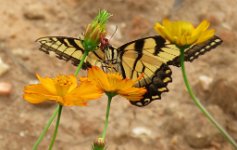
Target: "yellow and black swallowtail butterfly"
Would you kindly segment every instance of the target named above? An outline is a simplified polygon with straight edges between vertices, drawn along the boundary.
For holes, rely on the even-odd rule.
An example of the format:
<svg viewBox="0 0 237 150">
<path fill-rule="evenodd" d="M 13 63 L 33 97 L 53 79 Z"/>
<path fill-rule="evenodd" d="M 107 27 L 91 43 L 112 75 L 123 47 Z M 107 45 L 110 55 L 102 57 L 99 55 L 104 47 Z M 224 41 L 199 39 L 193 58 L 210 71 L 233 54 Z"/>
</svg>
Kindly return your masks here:
<svg viewBox="0 0 237 150">
<path fill-rule="evenodd" d="M 134 102 L 130 101 L 133 105 L 140 106 L 144 106 L 148 105 L 152 101 L 161 99 L 161 93 L 168 91 L 167 84 L 172 81 L 171 75 L 172 73 L 168 65 L 180 66 L 180 52 L 178 48 L 173 44 L 166 40 L 160 36 L 152 36 L 143 38 L 127 43 L 123 45 L 118 48 L 113 47 L 107 43 L 109 45 L 103 45 L 95 51 L 91 52 L 88 56 L 83 66 L 84 69 L 91 66 L 91 65 L 98 64 L 105 70 L 112 70 L 120 72 L 124 78 L 134 79 L 138 77 L 142 74 L 145 76 L 137 82 L 136 87 L 145 87 L 148 91 L 140 101 Z M 67 61 L 71 60 L 74 65 L 78 65 L 81 57 L 84 52 L 82 44 L 83 41 L 80 39 L 69 37 L 52 36 L 54 37 L 42 37 L 37 40 L 41 45 L 40 50 L 48 54 L 51 51 L 55 52 L 58 58 Z M 185 50 L 185 61 L 190 61 L 190 62 L 222 43 L 222 41 L 219 37 L 215 36 L 214 37 L 203 43 L 191 46 Z"/>
</svg>

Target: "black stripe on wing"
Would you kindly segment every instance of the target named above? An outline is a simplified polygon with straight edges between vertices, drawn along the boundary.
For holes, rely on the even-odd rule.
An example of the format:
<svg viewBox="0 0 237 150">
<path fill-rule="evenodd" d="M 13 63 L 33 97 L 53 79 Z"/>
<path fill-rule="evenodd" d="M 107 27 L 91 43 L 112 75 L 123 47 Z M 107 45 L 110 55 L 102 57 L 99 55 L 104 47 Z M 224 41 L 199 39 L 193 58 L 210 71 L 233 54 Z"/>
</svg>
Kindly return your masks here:
<svg viewBox="0 0 237 150">
<path fill-rule="evenodd" d="M 170 68 L 167 65 L 163 64 L 160 68 L 156 70 L 154 74 L 151 78 L 152 81 L 148 84 L 147 85 L 144 81 L 143 84 L 138 84 L 138 87 L 145 87 L 147 91 L 144 96 L 140 101 L 130 101 L 133 105 L 141 107 L 145 106 L 151 103 L 152 101 L 161 99 L 161 95 L 163 92 L 167 92 L 169 91 L 167 87 L 168 83 L 172 82 L 172 80 L 171 76 L 172 72 Z"/>
<path fill-rule="evenodd" d="M 80 63 L 80 59 L 84 52 L 84 50 L 82 44 L 82 40 L 80 39 L 75 38 L 71 37 L 55 36 L 49 36 L 47 37 L 42 37 L 36 40 L 37 43 L 38 41 L 41 45 L 39 49 L 47 54 L 51 51 L 55 53 L 57 58 L 66 61 L 72 61 L 72 64 L 76 66 Z M 84 69 L 85 69 L 91 66 L 91 64 L 87 62 L 85 62 L 82 67 Z"/>
<path fill-rule="evenodd" d="M 135 71 L 136 66 L 138 61 L 140 60 L 142 56 L 142 52 L 144 44 L 144 40 L 138 40 L 135 44 L 134 48 L 135 46 L 135 50 L 137 53 L 138 54 L 133 64 L 131 76 L 130 78 L 132 78 Z"/>
<path fill-rule="evenodd" d="M 123 77 L 127 77 L 132 78 L 135 72 L 135 69 L 137 64 L 141 59 L 143 57 L 144 53 L 150 53 L 153 55 L 157 54 L 160 50 L 161 52 L 161 48 L 164 47 L 164 43 L 166 42 L 162 37 L 158 36 L 150 36 L 152 37 L 147 37 L 132 41 L 123 45 L 117 49 L 118 51 L 120 60 L 123 61 L 123 57 L 130 57 L 130 58 L 132 57 L 127 55 L 133 54 L 137 56 L 134 56 L 134 62 L 133 60 L 132 64 L 127 64 L 131 66 L 131 71 L 130 76 L 126 75 L 126 71 L 122 69 L 122 73 Z M 149 47 L 147 47 L 147 43 L 151 42 L 152 40 L 152 44 L 149 45 Z"/>
</svg>

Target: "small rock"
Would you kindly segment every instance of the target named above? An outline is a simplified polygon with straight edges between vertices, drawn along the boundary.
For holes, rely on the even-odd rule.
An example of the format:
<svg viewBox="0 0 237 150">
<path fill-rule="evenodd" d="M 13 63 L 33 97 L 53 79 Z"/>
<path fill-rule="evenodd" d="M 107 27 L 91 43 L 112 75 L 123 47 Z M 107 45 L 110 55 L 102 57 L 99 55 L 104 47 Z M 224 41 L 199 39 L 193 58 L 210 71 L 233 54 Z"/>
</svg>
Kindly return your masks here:
<svg viewBox="0 0 237 150">
<path fill-rule="evenodd" d="M 31 55 L 30 51 L 19 48 L 15 49 L 13 49 L 12 52 L 13 54 L 20 57 L 25 60 L 28 60 Z"/>
<path fill-rule="evenodd" d="M 132 129 L 132 133 L 137 137 L 144 135 L 145 135 L 149 137 L 153 134 L 152 133 L 150 129 L 143 127 L 136 127 Z"/>
<path fill-rule="evenodd" d="M 187 134 L 186 137 L 186 139 L 188 143 L 191 147 L 198 148 L 204 148 L 210 145 L 211 141 L 210 137 L 208 135 L 201 133 L 196 133 L 194 135 L 191 131 L 191 134 Z"/>
<path fill-rule="evenodd" d="M 0 76 L 7 72 L 10 68 L 10 66 L 2 61 L 1 57 L 0 60 Z"/>
<path fill-rule="evenodd" d="M 10 94 L 12 91 L 12 84 L 11 84 L 7 82 L 0 82 L 0 96 L 10 95 Z"/>
<path fill-rule="evenodd" d="M 26 132 L 22 131 L 18 134 L 22 137 L 26 136 L 25 135 L 25 133 Z"/>
<path fill-rule="evenodd" d="M 199 81 L 202 87 L 202 89 L 206 91 L 210 89 L 210 86 L 213 81 L 213 78 L 209 77 L 205 75 L 201 75 L 200 77 L 199 75 Z"/>
</svg>

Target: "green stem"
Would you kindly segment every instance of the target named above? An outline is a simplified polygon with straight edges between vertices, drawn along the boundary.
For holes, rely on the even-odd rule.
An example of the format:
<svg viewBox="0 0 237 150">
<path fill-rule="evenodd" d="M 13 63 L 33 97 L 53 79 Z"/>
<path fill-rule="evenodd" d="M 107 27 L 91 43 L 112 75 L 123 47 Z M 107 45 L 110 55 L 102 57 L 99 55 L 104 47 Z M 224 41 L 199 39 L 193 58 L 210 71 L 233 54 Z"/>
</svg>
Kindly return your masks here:
<svg viewBox="0 0 237 150">
<path fill-rule="evenodd" d="M 185 69 L 184 60 L 184 50 L 183 48 L 179 49 L 181 50 L 181 56 L 180 60 L 182 72 L 183 77 L 184 81 L 184 82 L 189 93 L 192 99 L 195 104 L 208 119 L 222 134 L 230 144 L 232 144 L 233 147 L 237 150 L 237 144 L 234 140 L 225 130 L 212 116 L 205 108 L 201 103 L 198 98 L 197 98 L 193 92 L 188 80 Z"/>
<path fill-rule="evenodd" d="M 101 138 L 105 139 L 106 133 L 108 126 L 109 119 L 110 107 L 112 98 L 113 97 L 108 95 L 108 100 L 106 112 L 106 119 L 104 125 L 104 127 Z"/>
<path fill-rule="evenodd" d="M 49 147 L 49 150 L 51 150 L 53 146 L 57 135 L 59 123 L 60 123 L 61 114 L 63 106 L 61 105 L 59 105 L 58 116 L 57 118 L 56 125 L 52 139 Z"/>
<path fill-rule="evenodd" d="M 74 75 L 77 76 L 80 70 L 81 69 L 85 59 L 87 56 L 89 52 L 89 50 L 85 50 L 84 54 L 83 54 L 79 64 L 77 67 L 76 71 L 75 71 Z"/>
<path fill-rule="evenodd" d="M 42 132 L 37 140 L 34 145 L 32 150 L 37 150 L 38 149 L 38 145 L 40 144 L 43 139 L 43 138 L 48 130 L 48 129 L 58 113 L 58 112 L 60 108 L 59 104 L 48 121 Z"/>
</svg>

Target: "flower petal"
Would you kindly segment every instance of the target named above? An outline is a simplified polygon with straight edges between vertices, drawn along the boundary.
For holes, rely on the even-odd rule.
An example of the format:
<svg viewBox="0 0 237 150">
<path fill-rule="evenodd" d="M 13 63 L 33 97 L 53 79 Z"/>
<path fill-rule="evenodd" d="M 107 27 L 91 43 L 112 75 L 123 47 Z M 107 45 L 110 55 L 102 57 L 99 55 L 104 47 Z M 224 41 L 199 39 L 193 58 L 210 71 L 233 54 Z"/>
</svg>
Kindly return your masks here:
<svg viewBox="0 0 237 150">
<path fill-rule="evenodd" d="M 169 30 L 161 25 L 162 24 L 156 23 L 154 27 L 154 28 L 157 32 L 157 33 L 163 37 L 164 38 L 170 40 L 172 40 L 171 33 L 169 33 Z"/>
<path fill-rule="evenodd" d="M 128 89 L 123 89 L 119 91 L 118 90 L 118 94 L 124 97 L 125 97 L 131 101 L 137 101 L 141 100 L 143 96 L 146 92 L 146 89 L 144 88 L 137 88 L 133 87 Z"/>
<path fill-rule="evenodd" d="M 67 105 L 77 105 L 82 106 L 80 105 L 85 105 L 87 101 L 97 99 L 101 97 L 103 92 L 94 84 L 91 81 L 87 80 L 83 80 L 85 81 L 81 81 L 80 85 L 69 94 L 64 97 L 64 100 L 71 103 L 67 103 Z"/>
<path fill-rule="evenodd" d="M 72 83 L 68 90 L 68 94 L 69 93 L 74 90 L 77 86 L 77 78 L 73 75 L 69 75 L 69 77 L 68 75 L 69 79 Z"/>
<path fill-rule="evenodd" d="M 54 80 L 51 78 L 44 78 L 40 77 L 37 73 L 36 75 L 37 77 L 43 87 L 52 94 L 56 95 L 57 94 L 57 90 L 56 89 Z"/>
<path fill-rule="evenodd" d="M 58 102 L 62 102 L 62 98 L 56 95 L 53 95 L 49 92 L 42 86 L 38 84 L 36 85 L 29 85 L 25 87 L 24 92 L 24 96 L 23 94 L 24 99 L 31 103 L 35 103 L 34 104 L 43 102 L 49 100 L 57 101 Z"/>
<path fill-rule="evenodd" d="M 203 20 L 196 28 L 194 31 L 197 32 L 202 32 L 207 30 L 210 25 L 210 24 L 207 20 Z"/>
<path fill-rule="evenodd" d="M 199 38 L 195 44 L 198 44 L 208 40 L 214 36 L 215 32 L 215 30 L 213 29 L 209 30 L 208 30 L 202 33 Z"/>
<path fill-rule="evenodd" d="M 106 75 L 107 74 L 103 72 L 99 67 L 94 66 L 88 70 L 88 78 L 89 80 L 93 80 L 96 81 L 98 87 L 105 89 L 110 89 L 110 84 Z"/>
<path fill-rule="evenodd" d="M 23 96 L 24 99 L 29 102 L 33 104 L 36 104 L 41 103 L 47 101 L 55 101 L 59 103 L 62 103 L 63 102 L 61 97 L 57 96 L 47 95 L 40 94 L 30 93 L 25 93 Z"/>
</svg>

